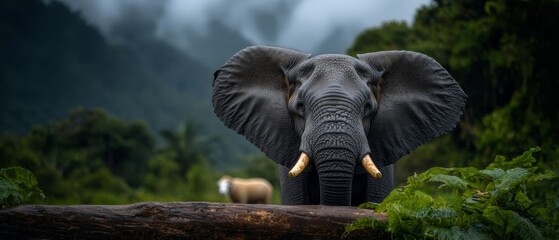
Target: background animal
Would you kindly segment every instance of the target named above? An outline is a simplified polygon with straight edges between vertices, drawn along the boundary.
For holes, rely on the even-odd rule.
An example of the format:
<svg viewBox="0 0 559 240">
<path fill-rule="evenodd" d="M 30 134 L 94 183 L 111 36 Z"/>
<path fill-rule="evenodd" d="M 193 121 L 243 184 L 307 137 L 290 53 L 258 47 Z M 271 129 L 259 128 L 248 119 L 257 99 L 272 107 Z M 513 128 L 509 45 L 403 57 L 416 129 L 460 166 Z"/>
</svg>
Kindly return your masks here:
<svg viewBox="0 0 559 240">
<path fill-rule="evenodd" d="M 226 125 L 244 136 L 278 164 L 280 173 L 281 196 L 283 204 L 355 205 L 368 201 L 381 202 L 393 188 L 393 164 L 401 157 L 427 141 L 453 129 L 459 120 L 465 105 L 466 95 L 458 84 L 443 67 L 430 57 L 419 53 L 406 51 L 387 51 L 362 54 L 356 58 L 345 55 L 332 54 L 310 57 L 310 54 L 277 47 L 253 46 L 237 52 L 215 73 L 213 84 L 213 102 L 214 112 Z"/>
<path fill-rule="evenodd" d="M 266 179 L 260 178 L 248 178 L 250 179 L 235 178 L 225 175 L 218 181 L 219 190 L 220 194 L 227 195 L 230 202 L 236 203 L 253 204 L 261 203 L 262 204 L 272 204 L 273 187 Z"/>
</svg>

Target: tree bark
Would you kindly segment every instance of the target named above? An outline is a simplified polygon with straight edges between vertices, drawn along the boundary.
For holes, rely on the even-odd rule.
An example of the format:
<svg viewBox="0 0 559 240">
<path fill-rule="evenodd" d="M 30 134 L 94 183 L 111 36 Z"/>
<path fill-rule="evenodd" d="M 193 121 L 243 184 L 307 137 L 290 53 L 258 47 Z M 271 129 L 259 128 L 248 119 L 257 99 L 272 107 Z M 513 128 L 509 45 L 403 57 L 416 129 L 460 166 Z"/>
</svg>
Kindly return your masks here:
<svg viewBox="0 0 559 240">
<path fill-rule="evenodd" d="M 199 202 L 144 202 L 130 205 L 78 205 L 66 206 L 44 205 L 26 205 L 0 210 L 0 239 L 157 239 L 319 239 L 340 239 L 344 231 L 344 226 L 359 218 L 370 217 L 385 220 L 385 215 L 375 213 L 371 210 L 359 209 L 352 207 L 346 207 L 311 205 L 297 206 L 232 204 Z M 391 237 L 379 231 L 362 231 L 351 234 L 349 238 L 387 239 Z"/>
</svg>

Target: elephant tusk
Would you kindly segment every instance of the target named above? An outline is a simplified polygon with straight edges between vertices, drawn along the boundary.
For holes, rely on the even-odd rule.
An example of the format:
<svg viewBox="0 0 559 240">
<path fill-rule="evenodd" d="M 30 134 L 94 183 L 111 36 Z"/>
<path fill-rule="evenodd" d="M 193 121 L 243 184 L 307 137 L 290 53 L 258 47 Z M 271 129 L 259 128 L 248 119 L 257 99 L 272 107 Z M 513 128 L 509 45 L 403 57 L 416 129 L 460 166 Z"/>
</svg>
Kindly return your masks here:
<svg viewBox="0 0 559 240">
<path fill-rule="evenodd" d="M 298 160 L 292 169 L 289 171 L 288 176 L 291 177 L 296 177 L 301 174 L 308 164 L 309 162 L 309 158 L 307 154 L 303 152 L 302 152 Z"/>
<path fill-rule="evenodd" d="M 376 166 L 372 160 L 372 159 L 368 153 L 362 160 L 362 164 L 367 171 L 373 178 L 378 179 L 382 178 L 382 174 Z"/>
</svg>

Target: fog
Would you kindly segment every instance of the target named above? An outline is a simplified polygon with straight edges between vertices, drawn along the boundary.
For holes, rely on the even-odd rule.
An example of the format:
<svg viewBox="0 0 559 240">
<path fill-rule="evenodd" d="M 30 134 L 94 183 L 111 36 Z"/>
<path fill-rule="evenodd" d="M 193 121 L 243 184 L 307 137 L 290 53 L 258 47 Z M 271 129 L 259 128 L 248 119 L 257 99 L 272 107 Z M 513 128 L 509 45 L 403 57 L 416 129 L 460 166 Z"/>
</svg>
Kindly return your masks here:
<svg viewBox="0 0 559 240">
<path fill-rule="evenodd" d="M 132 22 L 145 25 L 140 28 L 145 32 L 184 51 L 205 63 L 211 65 L 247 45 L 258 44 L 281 46 L 315 54 L 322 53 L 344 53 L 351 44 L 358 33 L 368 28 L 380 25 L 383 21 L 402 20 L 411 23 L 416 9 L 422 5 L 431 2 L 427 0 L 403 0 L 389 1 L 348 0 L 344 1 L 330 0 L 270 0 L 266 1 L 256 0 L 231 1 L 225 0 L 162 0 L 158 1 L 140 0 L 101 1 L 79 0 L 60 0 L 68 5 L 75 11 L 80 12 L 87 21 L 99 28 L 108 39 L 128 41 L 134 36 L 122 36 L 122 26 L 131 26 L 125 22 Z"/>
</svg>

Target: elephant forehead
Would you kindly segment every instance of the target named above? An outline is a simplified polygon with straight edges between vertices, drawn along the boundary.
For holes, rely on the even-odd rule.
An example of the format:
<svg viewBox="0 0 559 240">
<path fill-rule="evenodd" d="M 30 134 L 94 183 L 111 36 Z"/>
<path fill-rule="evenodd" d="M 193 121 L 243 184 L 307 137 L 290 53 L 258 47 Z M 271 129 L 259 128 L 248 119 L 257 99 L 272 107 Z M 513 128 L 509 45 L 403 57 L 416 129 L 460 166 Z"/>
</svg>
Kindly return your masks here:
<svg viewBox="0 0 559 240">
<path fill-rule="evenodd" d="M 356 61 L 356 59 L 352 57 L 346 55 L 338 54 L 327 54 L 323 55 L 319 55 L 312 58 L 311 59 L 316 68 L 335 69 L 339 70 L 342 69 L 347 69 L 345 70 L 353 69 Z"/>
<path fill-rule="evenodd" d="M 352 57 L 346 55 L 332 54 L 327 55 L 320 55 L 315 58 L 313 63 L 314 67 L 314 72 L 316 73 L 315 78 L 320 81 L 337 82 L 345 84 L 349 84 L 350 82 L 354 82 L 359 79 L 356 69 L 357 66 L 360 66 L 360 62 L 356 59 Z"/>
<path fill-rule="evenodd" d="M 357 89 L 363 87 L 365 83 L 359 76 L 356 69 L 361 63 L 356 59 L 347 55 L 335 54 L 327 54 L 325 55 L 319 55 L 310 59 L 310 63 L 313 65 L 313 72 L 312 76 L 309 80 L 309 85 L 313 85 L 313 88 L 321 89 L 328 91 L 337 88 L 349 90 L 346 88 Z"/>
</svg>

